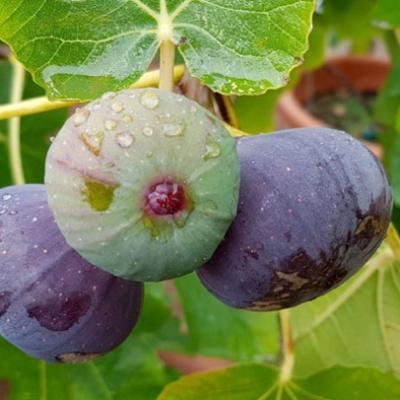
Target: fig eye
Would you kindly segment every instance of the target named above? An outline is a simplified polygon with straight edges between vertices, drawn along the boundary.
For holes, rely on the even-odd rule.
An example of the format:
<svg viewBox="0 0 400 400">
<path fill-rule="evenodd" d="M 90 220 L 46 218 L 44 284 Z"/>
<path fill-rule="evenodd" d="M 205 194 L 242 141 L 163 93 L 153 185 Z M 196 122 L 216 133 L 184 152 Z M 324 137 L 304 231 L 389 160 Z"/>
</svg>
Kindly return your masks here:
<svg viewBox="0 0 400 400">
<path fill-rule="evenodd" d="M 187 202 L 185 190 L 179 183 L 167 178 L 151 186 L 146 195 L 146 202 L 145 206 L 146 210 L 150 215 L 163 216 L 173 216 L 187 208 Z"/>
</svg>

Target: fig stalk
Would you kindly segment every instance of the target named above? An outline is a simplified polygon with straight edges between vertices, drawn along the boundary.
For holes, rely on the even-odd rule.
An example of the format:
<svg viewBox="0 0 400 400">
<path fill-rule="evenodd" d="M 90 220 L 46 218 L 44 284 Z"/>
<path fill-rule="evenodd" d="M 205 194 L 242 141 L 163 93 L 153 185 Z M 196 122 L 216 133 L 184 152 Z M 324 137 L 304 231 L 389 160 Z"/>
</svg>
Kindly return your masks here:
<svg viewBox="0 0 400 400">
<path fill-rule="evenodd" d="M 280 385 L 283 386 L 291 380 L 294 365 L 295 361 L 294 354 L 294 343 L 292 335 L 292 329 L 289 310 L 286 309 L 279 312 L 280 323 L 281 327 L 281 341 L 282 360 L 280 378 Z"/>
<path fill-rule="evenodd" d="M 12 173 L 12 177 L 15 184 L 23 184 L 25 180 L 21 155 L 20 144 L 20 134 L 21 122 L 19 117 L 10 118 L 8 125 L 9 129 L 8 139 L 9 143 L 9 152 L 10 168 Z M 16 103 L 22 100 L 25 78 L 25 71 L 22 65 L 14 58 L 10 58 L 10 63 L 11 61 L 13 75 L 10 102 L 12 103 Z"/>
</svg>

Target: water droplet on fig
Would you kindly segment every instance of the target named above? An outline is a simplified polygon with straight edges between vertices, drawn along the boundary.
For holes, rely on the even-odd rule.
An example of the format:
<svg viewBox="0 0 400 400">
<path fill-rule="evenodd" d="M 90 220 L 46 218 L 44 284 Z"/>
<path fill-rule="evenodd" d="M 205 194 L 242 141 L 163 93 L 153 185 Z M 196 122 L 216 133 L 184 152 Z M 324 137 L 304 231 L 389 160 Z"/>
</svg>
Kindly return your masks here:
<svg viewBox="0 0 400 400">
<path fill-rule="evenodd" d="M 124 114 L 123 121 L 128 124 L 133 122 L 133 117 L 130 115 L 126 114 L 125 116 Z"/>
<path fill-rule="evenodd" d="M 90 111 L 86 109 L 77 109 L 73 118 L 73 122 L 76 127 L 81 125 L 85 123 L 88 119 L 90 115 Z"/>
<path fill-rule="evenodd" d="M 113 120 L 106 120 L 105 123 L 105 128 L 109 131 L 110 131 L 114 130 L 117 126 L 117 122 Z"/>
<path fill-rule="evenodd" d="M 206 151 L 203 155 L 202 158 L 207 161 L 207 160 L 219 157 L 221 154 L 221 149 L 219 145 L 211 135 L 208 135 L 206 139 Z"/>
<path fill-rule="evenodd" d="M 145 107 L 148 109 L 152 110 L 156 108 L 159 104 L 160 100 L 156 92 L 149 90 L 145 90 L 142 94 L 140 98 L 140 103 Z"/>
<path fill-rule="evenodd" d="M 185 128 L 185 126 L 181 124 L 171 123 L 167 123 L 162 126 L 162 133 L 167 137 L 174 137 L 183 136 Z"/>
<path fill-rule="evenodd" d="M 116 101 L 111 104 L 111 108 L 114 112 L 119 113 L 123 111 L 124 110 L 124 106 L 122 102 Z"/>
<path fill-rule="evenodd" d="M 122 132 L 124 133 L 119 133 L 116 137 L 117 142 L 120 147 L 125 148 L 129 148 L 134 142 L 134 136 L 127 132 Z"/>
<path fill-rule="evenodd" d="M 108 92 L 104 94 L 103 93 L 102 99 L 106 100 L 110 100 L 116 97 L 116 93 L 112 92 Z"/>
<path fill-rule="evenodd" d="M 143 135 L 147 137 L 149 137 L 153 135 L 154 131 L 151 127 L 145 127 L 143 130 Z"/>
</svg>

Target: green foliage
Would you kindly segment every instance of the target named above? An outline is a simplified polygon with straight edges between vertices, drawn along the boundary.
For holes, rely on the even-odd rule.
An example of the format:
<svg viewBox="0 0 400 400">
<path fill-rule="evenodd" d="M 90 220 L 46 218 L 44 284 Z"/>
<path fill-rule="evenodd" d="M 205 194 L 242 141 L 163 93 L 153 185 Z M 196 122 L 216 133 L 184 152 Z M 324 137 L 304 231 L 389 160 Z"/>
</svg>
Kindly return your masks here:
<svg viewBox="0 0 400 400">
<path fill-rule="evenodd" d="M 317 300 L 293 309 L 290 314 L 294 325 L 295 362 L 294 377 L 282 384 L 279 369 L 265 364 L 239 364 L 231 368 L 189 376 L 171 383 L 179 375 L 167 368 L 156 356 L 159 349 L 221 357 L 240 362 L 276 362 L 279 351 L 279 334 L 277 313 L 255 313 L 230 309 L 213 298 L 200 284 L 194 274 L 175 281 L 184 312 L 183 322 L 173 316 L 169 299 L 160 285 L 147 285 L 145 304 L 139 325 L 131 337 L 113 353 L 84 365 L 49 365 L 27 357 L 10 344 L 0 339 L 0 381 L 6 379 L 11 385 L 11 400 L 59 399 L 64 400 L 150 400 L 155 399 L 168 383 L 158 400 L 269 400 L 324 400 L 396 400 L 400 398 L 400 349 L 400 260 L 385 244 L 379 252 L 362 270 L 343 286 Z M 275 103 L 282 90 L 265 90 L 286 85 L 290 72 L 305 53 L 314 0 L 274 0 L 268 1 L 208 0 L 159 0 L 77 1 L 10 0 L 2 2 L 0 10 L 0 38 L 11 44 L 18 58 L 32 74 L 39 87 L 28 77 L 23 98 L 43 95 L 43 86 L 51 98 L 86 100 L 96 98 L 105 91 L 123 89 L 141 76 L 155 56 L 162 40 L 171 39 L 176 43 L 192 74 L 216 91 L 231 94 L 263 94 L 257 97 L 242 97 L 237 100 L 236 107 L 242 129 L 252 133 L 272 130 Z M 336 32 L 340 39 L 351 38 L 356 50 L 365 50 L 378 29 L 373 21 L 382 21 L 392 27 L 400 27 L 400 8 L 397 0 L 324 0 L 321 15 L 316 16 L 309 50 L 305 55 L 304 69 L 317 68 L 323 60 L 327 32 Z M 392 72 L 376 103 L 376 119 L 384 128 L 383 140 L 386 166 L 394 189 L 396 203 L 394 221 L 400 228 L 400 50 L 393 34 L 388 40 L 393 62 Z M 50 137 L 60 128 L 67 115 L 66 109 L 22 118 L 21 146 L 27 182 L 41 182 Z M 0 120 L 0 186 L 11 185 L 7 143 L 7 122 Z M 11 70 L 9 63 L 0 60 L 0 105 L 9 102 Z M 296 81 L 299 68 L 292 76 L 291 85 Z"/>
<path fill-rule="evenodd" d="M 391 70 L 383 87 L 380 91 L 374 109 L 375 119 L 384 129 L 381 140 L 384 148 L 385 156 L 385 164 L 392 186 L 396 205 L 400 205 L 400 127 L 398 122 L 399 118 L 400 102 L 400 87 L 398 83 L 400 82 L 400 46 L 394 34 L 387 34 L 387 44 L 390 52 L 392 63 Z"/>
<path fill-rule="evenodd" d="M 320 23 L 328 29 L 337 33 L 340 39 L 350 39 L 355 50 L 362 52 L 367 50 L 372 38 L 379 35 L 379 30 L 373 26 L 372 22 L 373 18 L 373 12 L 376 0 L 324 0 L 322 4 L 322 13 L 320 17 Z"/>
<path fill-rule="evenodd" d="M 293 320 L 296 355 L 296 375 L 303 376 L 313 374 L 322 369 L 336 365 L 376 367 L 400 375 L 400 344 L 398 340 L 400 329 L 400 313 L 396 310 L 400 309 L 400 260 L 396 258 L 388 247 L 383 246 L 370 262 L 365 265 L 353 278 L 334 291 L 312 302 L 307 303 L 292 310 L 291 315 Z"/>
<path fill-rule="evenodd" d="M 379 20 L 384 21 L 390 24 L 394 28 L 400 27 L 400 9 L 398 0 L 378 0 L 374 10 L 374 17 Z"/>
<path fill-rule="evenodd" d="M 205 399 L 220 400 L 336 400 L 375 400 L 381 398 L 388 400 L 398 399 L 400 395 L 400 382 L 391 375 L 382 373 L 374 369 L 358 368 L 348 368 L 338 367 L 324 370 L 306 379 L 295 379 L 284 382 L 280 382 L 278 370 L 269 366 L 256 364 L 242 364 L 227 369 L 191 375 L 169 385 L 158 398 L 158 400 L 201 400 Z"/>
<path fill-rule="evenodd" d="M 121 400 L 125 399 L 146 400 L 153 400 L 166 384 L 178 376 L 177 374 L 167 370 L 158 358 L 155 352 L 161 347 L 174 345 L 182 340 L 178 327 L 178 323 L 172 316 L 160 287 L 149 285 L 146 292 L 145 304 L 140 321 L 136 330 L 123 344 L 110 354 L 89 363 L 77 365 L 61 365 L 49 364 L 30 358 L 2 339 L 0 341 L 0 352 L 2 361 L 0 363 L 0 378 L 9 381 L 11 385 L 11 400 L 46 400 L 46 394 L 48 399 L 73 400 Z"/>
<path fill-rule="evenodd" d="M 50 142 L 51 136 L 55 135 L 63 124 L 67 115 L 67 109 L 63 109 L 27 116 L 21 119 L 21 149 L 26 179 L 28 183 L 39 183 L 43 182 L 44 176 L 44 161 Z M 0 120 L 0 186 L 4 187 L 12 184 L 9 166 L 7 137 L 8 127 L 7 121 Z M 11 80 L 11 67 L 9 63 L 5 61 L 0 61 L 0 104 L 5 104 L 9 101 Z M 25 99 L 43 95 L 44 91 L 33 82 L 29 75 L 27 76 L 24 93 Z"/>
<path fill-rule="evenodd" d="M 240 361 L 257 361 L 274 359 L 278 351 L 278 322 L 276 313 L 252 313 L 242 310 L 236 310 L 223 305 L 207 292 L 193 273 L 192 275 L 175 280 L 175 283 L 182 303 L 188 328 L 189 352 L 219 357 Z"/>
<path fill-rule="evenodd" d="M 49 96 L 53 98 L 88 100 L 95 98 L 106 91 L 124 88 L 138 79 L 153 59 L 162 40 L 172 40 L 177 44 L 192 74 L 215 91 L 232 94 L 262 94 L 268 89 L 283 86 L 291 69 L 299 63 L 299 59 L 306 50 L 314 4 L 313 0 L 292 1 L 280 0 L 265 2 L 249 2 L 220 0 L 212 2 L 201 0 L 180 0 L 156 2 L 152 0 L 125 0 L 116 2 L 94 0 L 69 2 L 58 0 L 50 2 L 39 0 L 9 0 L 3 4 L 0 13 L 0 38 L 11 45 L 19 59 L 33 75 L 37 83 L 47 88 Z"/>
</svg>

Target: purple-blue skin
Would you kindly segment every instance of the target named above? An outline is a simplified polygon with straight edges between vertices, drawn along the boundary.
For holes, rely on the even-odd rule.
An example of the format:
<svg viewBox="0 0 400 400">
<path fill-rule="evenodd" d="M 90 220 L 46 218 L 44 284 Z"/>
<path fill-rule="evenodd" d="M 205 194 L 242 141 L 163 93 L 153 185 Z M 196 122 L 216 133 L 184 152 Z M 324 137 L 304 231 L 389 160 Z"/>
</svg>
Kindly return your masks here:
<svg viewBox="0 0 400 400">
<path fill-rule="evenodd" d="M 138 319 L 143 300 L 143 284 L 117 278 L 91 265 L 67 245 L 55 222 L 47 204 L 47 195 L 44 185 L 24 185 L 0 189 L 0 335 L 31 356 L 51 362 L 79 362 L 88 360 L 107 352 L 119 345 L 130 334 Z"/>
<path fill-rule="evenodd" d="M 305 128 L 240 139 L 237 144 L 241 166 L 241 185 L 238 215 L 227 234 L 225 239 L 207 264 L 198 270 L 199 277 L 208 290 L 224 303 L 233 307 L 264 311 L 291 307 L 313 299 L 336 287 L 356 272 L 375 252 L 383 240 L 391 219 L 392 195 L 383 167 L 373 154 L 358 141 L 345 133 L 330 129 Z"/>
</svg>

